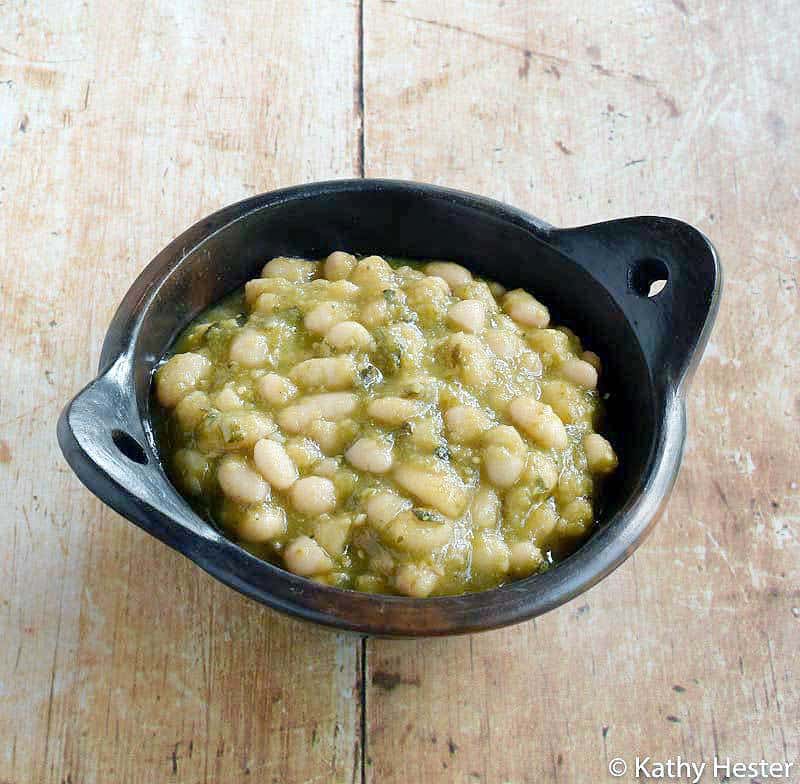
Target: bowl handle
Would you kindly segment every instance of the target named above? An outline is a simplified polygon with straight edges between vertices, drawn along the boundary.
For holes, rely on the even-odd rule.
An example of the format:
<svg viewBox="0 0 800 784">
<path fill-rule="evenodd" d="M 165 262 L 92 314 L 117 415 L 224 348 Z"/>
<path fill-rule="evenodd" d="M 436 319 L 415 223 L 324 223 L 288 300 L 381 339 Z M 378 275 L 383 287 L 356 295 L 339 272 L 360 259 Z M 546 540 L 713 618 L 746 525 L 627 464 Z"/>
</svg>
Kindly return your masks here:
<svg viewBox="0 0 800 784">
<path fill-rule="evenodd" d="M 700 360 L 718 310 L 722 284 L 722 271 L 714 246 L 700 231 L 681 221 L 658 217 L 638 217 L 616 220 L 577 228 L 549 230 L 545 238 L 548 243 L 564 253 L 602 282 L 618 303 L 636 332 L 655 379 L 675 391 L 687 385 Z"/>
<path fill-rule="evenodd" d="M 207 539 L 218 539 L 216 532 L 192 513 L 191 509 L 172 488 L 145 433 L 133 393 L 127 356 L 121 356 L 114 364 L 77 394 L 62 411 L 57 428 L 59 445 L 68 463 L 85 486 L 113 509 L 161 540 L 173 546 L 179 546 L 179 540 L 197 533 Z"/>
</svg>

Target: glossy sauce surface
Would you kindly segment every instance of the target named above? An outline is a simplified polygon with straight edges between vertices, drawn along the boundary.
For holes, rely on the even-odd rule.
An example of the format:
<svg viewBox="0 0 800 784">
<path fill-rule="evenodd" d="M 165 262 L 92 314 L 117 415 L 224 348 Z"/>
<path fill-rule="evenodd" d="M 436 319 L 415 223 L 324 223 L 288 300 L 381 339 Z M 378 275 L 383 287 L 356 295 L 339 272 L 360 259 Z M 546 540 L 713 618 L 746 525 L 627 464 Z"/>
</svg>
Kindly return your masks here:
<svg viewBox="0 0 800 784">
<path fill-rule="evenodd" d="M 322 261 L 274 258 L 257 278 L 197 319 L 179 338 L 172 354 L 157 371 L 154 391 L 161 451 L 173 481 L 198 511 L 255 554 L 297 573 L 338 587 L 422 597 L 486 589 L 542 570 L 574 550 L 593 526 L 603 477 L 616 469 L 617 458 L 609 442 L 595 431 L 601 425 L 601 402 L 597 389 L 600 360 L 567 328 L 552 328 L 547 308 L 529 293 L 475 278 L 464 267 L 448 262 L 411 262 L 335 252 Z"/>
</svg>

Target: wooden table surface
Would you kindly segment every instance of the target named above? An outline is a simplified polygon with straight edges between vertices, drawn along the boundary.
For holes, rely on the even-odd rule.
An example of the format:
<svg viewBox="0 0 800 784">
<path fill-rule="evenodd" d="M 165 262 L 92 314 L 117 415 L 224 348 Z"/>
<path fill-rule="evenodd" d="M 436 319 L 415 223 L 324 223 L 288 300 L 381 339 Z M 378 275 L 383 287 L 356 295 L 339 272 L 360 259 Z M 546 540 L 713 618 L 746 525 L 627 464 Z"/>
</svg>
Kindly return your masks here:
<svg viewBox="0 0 800 784">
<path fill-rule="evenodd" d="M 551 3 L 423 0 L 346 0 L 222 3 L 0 1 L 0 223 L 2 383 L 0 387 L 0 492 L 4 500 L 0 552 L 0 779 L 3 784 L 110 782 L 604 782 L 613 757 L 792 761 L 800 781 L 800 559 L 798 297 L 800 197 L 799 7 L 792 0 Z M 187 225 L 223 205 L 278 186 L 356 175 L 424 180 L 500 198 L 562 226 L 634 214 L 664 214 L 690 221 L 714 238 L 727 279 L 719 320 L 689 397 L 690 435 L 681 475 L 663 521 L 637 554 L 593 591 L 533 622 L 472 637 L 411 642 L 363 641 L 287 619 L 237 595 L 103 506 L 69 472 L 55 444 L 55 417 L 66 400 L 94 374 L 104 331 L 120 298 L 151 256 Z"/>
</svg>

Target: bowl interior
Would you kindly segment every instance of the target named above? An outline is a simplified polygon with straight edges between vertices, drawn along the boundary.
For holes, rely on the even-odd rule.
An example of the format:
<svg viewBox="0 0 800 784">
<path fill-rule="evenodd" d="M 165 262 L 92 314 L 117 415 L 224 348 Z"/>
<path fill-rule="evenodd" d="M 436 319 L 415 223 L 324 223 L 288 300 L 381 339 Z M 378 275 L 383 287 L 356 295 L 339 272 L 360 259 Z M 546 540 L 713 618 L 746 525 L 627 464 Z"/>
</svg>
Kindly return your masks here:
<svg viewBox="0 0 800 784">
<path fill-rule="evenodd" d="M 149 389 L 152 369 L 180 332 L 198 313 L 257 274 L 263 264 L 275 255 L 321 257 L 336 249 L 414 258 L 438 258 L 459 262 L 478 274 L 498 281 L 508 288 L 525 287 L 550 307 L 554 323 L 571 327 L 605 362 L 601 390 L 608 393 L 606 421 L 603 428 L 620 456 L 620 468 L 606 487 L 597 532 L 641 488 L 656 437 L 651 373 L 634 332 L 611 293 L 598 283 L 586 269 L 549 246 L 518 213 L 490 203 L 435 192 L 380 190 L 314 193 L 255 209 L 215 232 L 187 254 L 168 276 L 145 311 L 135 345 L 137 401 L 145 423 L 149 422 Z"/>
</svg>

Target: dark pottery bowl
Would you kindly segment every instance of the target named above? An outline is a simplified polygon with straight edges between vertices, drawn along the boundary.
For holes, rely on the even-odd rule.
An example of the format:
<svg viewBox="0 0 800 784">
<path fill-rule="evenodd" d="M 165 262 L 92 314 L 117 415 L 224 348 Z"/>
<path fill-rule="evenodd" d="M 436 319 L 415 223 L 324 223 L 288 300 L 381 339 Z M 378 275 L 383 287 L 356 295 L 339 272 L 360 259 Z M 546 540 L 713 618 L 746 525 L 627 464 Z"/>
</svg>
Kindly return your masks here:
<svg viewBox="0 0 800 784">
<path fill-rule="evenodd" d="M 352 180 L 310 184 L 256 196 L 226 208 L 192 226 L 160 252 L 131 287 L 115 315 L 104 342 L 98 376 L 65 407 L 58 424 L 59 443 L 68 462 L 83 483 L 111 507 L 231 587 L 271 607 L 301 618 L 357 633 L 404 637 L 467 633 L 499 627 L 538 616 L 587 590 L 623 562 L 643 540 L 663 509 L 679 469 L 686 432 L 684 395 L 710 333 L 720 299 L 721 271 L 713 246 L 699 231 L 679 221 L 656 217 L 627 218 L 578 228 L 558 229 L 511 207 L 473 195 L 408 181 Z M 609 487 L 598 525 L 584 544 L 572 555 L 547 572 L 483 592 L 451 597 L 415 599 L 338 590 L 291 574 L 248 553 L 194 513 L 166 477 L 154 439 L 149 407 L 152 371 L 180 331 L 204 309 L 257 274 L 266 259 L 279 255 L 322 257 L 337 248 L 357 253 L 454 260 L 508 287 L 526 287 L 550 307 L 555 323 L 571 327 L 604 359 L 603 387 L 610 392 L 606 430 L 620 457 L 620 467 Z M 662 292 L 649 297 L 652 282 L 667 280 Z"/>
</svg>

